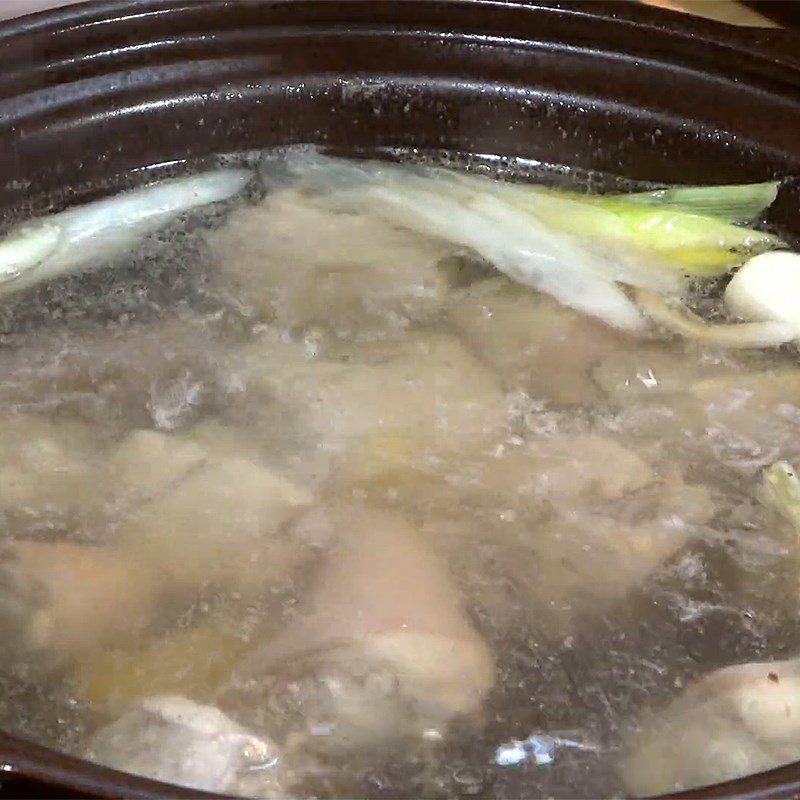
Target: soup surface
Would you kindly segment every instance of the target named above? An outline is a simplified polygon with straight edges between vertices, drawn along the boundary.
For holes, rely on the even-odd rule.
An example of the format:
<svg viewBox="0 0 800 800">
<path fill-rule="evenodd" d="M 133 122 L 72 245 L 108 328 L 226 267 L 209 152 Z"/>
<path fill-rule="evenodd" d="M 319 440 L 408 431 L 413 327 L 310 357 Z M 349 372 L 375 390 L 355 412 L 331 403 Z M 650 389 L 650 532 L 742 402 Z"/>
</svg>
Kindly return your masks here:
<svg viewBox="0 0 800 800">
<path fill-rule="evenodd" d="M 285 169 L 285 153 L 226 160 L 253 175 L 230 199 L 177 214 L 122 253 L 99 250 L 94 271 L 54 276 L 0 297 L 0 513 L 2 517 L 0 727 L 50 746 L 118 768 L 203 789 L 263 797 L 637 796 L 714 782 L 800 758 L 800 544 L 790 513 L 769 494 L 769 476 L 800 461 L 800 370 L 794 348 L 734 350 L 678 337 L 654 325 L 629 331 L 512 278 L 464 234 L 458 242 L 327 190 Z M 636 188 L 604 178 L 452 158 L 450 167 L 595 191 Z M 692 283 L 687 300 L 705 319 L 722 318 L 718 281 Z"/>
</svg>

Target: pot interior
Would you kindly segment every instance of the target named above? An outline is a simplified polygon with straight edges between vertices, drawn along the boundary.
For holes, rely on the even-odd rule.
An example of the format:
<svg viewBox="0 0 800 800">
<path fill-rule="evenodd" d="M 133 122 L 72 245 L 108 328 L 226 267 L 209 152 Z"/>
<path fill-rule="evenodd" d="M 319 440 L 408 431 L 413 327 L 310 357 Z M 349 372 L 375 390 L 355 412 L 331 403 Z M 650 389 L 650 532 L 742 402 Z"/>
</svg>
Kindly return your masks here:
<svg viewBox="0 0 800 800">
<path fill-rule="evenodd" d="M 552 2 L 381 2 L 377 0 L 297 0 L 293 2 L 198 0 L 188 4 L 169 0 L 104 0 L 8 22 L 0 29 L 0 210 L 7 225 L 147 183 L 224 163 L 257 163 L 262 152 L 311 145 L 334 155 L 458 163 L 470 158 L 488 168 L 544 176 L 553 184 L 603 189 L 679 184 L 721 184 L 781 180 L 780 191 L 763 222 L 792 241 L 800 232 L 797 210 L 800 199 L 800 67 L 786 32 L 741 30 L 620 4 Z M 636 611 L 622 610 L 623 623 L 604 615 L 593 624 L 606 631 L 583 629 L 553 645 L 556 659 L 540 654 L 534 632 L 502 664 L 521 684 L 503 700 L 507 707 L 529 708 L 536 703 L 521 676 L 532 674 L 560 700 L 566 727 L 577 718 L 566 709 L 584 703 L 589 720 L 617 701 L 590 683 L 582 651 L 570 656 L 576 638 L 609 675 L 626 668 L 623 639 L 640 638 L 642 648 L 658 648 L 664 609 L 642 610 L 648 601 L 646 582 Z M 785 657 L 791 620 L 778 622 L 765 633 L 747 625 L 747 613 L 713 609 L 705 619 L 670 642 L 685 658 L 676 681 L 693 680 L 697 663 L 705 670 L 758 656 Z M 507 713 L 472 750 L 466 734 L 452 753 L 448 790 L 493 797 L 531 792 L 547 795 L 585 788 L 579 783 L 560 784 L 546 770 L 499 774 L 490 782 L 470 759 L 485 759 L 485 742 L 526 736 L 532 715 Z M 173 790 L 22 744 L 12 736 L 0 740 L 0 755 L 16 772 L 99 796 L 164 796 Z M 799 774 L 795 766 L 718 789 L 719 797 L 789 785 Z M 54 295 L 44 292 L 38 314 L 3 319 L 3 333 L 12 348 L 20 319 L 38 324 L 50 317 Z M 152 301 L 176 310 L 171 272 Z M 663 701 L 668 692 L 656 676 L 639 687 L 637 704 L 651 691 Z M 598 769 L 597 792 L 619 792 L 612 770 Z M 371 785 L 368 773 L 364 784 L 380 795 L 382 774 Z M 113 276 L 91 286 L 112 292 Z M 121 312 L 111 305 L 103 313 L 113 323 Z M 554 715 L 541 706 L 538 713 L 552 725 Z M 696 604 L 714 605 L 700 590 Z M 68 315 L 79 305 L 64 304 L 59 312 Z"/>
</svg>

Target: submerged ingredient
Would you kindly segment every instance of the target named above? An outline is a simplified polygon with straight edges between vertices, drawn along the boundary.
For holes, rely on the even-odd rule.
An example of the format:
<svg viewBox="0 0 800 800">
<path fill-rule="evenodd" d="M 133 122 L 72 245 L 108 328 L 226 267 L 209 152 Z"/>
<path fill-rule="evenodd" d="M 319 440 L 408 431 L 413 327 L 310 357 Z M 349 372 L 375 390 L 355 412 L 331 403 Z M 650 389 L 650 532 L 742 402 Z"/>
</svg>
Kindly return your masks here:
<svg viewBox="0 0 800 800">
<path fill-rule="evenodd" d="M 597 197 L 433 167 L 342 161 L 300 151 L 140 189 L 19 227 L 0 243 L 0 274 L 17 293 L 3 305 L 0 402 L 0 627 L 9 642 L 0 664 L 1 726 L 107 765 L 200 789 L 264 797 L 427 796 L 575 796 L 662 792 L 728 778 L 795 759 L 800 558 L 798 487 L 800 380 L 794 349 L 765 349 L 796 338 L 790 304 L 774 305 L 793 254 L 757 254 L 730 282 L 724 302 L 743 322 L 718 323 L 726 313 L 715 280 L 756 254 L 783 245 L 777 236 L 748 226 L 775 198 L 777 185 L 676 188 Z"/>
</svg>

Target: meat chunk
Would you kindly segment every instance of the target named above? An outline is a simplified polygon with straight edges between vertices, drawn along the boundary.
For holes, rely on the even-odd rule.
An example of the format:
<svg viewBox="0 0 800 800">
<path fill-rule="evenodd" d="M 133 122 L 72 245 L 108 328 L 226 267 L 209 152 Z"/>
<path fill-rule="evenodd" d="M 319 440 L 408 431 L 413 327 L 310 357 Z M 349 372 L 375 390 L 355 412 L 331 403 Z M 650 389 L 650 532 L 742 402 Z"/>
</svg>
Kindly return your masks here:
<svg viewBox="0 0 800 800">
<path fill-rule="evenodd" d="M 692 383 L 716 370 L 701 366 L 696 357 L 675 347 L 669 348 L 663 345 L 640 343 L 629 349 L 620 349 L 607 355 L 592 371 L 592 376 L 604 393 L 614 399 L 622 401 L 638 398 L 677 393 L 688 390 Z"/>
<path fill-rule="evenodd" d="M 476 465 L 475 482 L 486 490 L 511 502 L 545 500 L 555 505 L 568 504 L 579 496 L 593 495 L 605 499 L 617 499 L 628 493 L 639 489 L 657 480 L 653 468 L 634 452 L 624 447 L 611 438 L 594 434 L 567 434 L 534 438 L 525 445 L 504 448 Z"/>
<path fill-rule="evenodd" d="M 137 505 L 164 492 L 181 481 L 191 472 L 207 462 L 207 453 L 204 448 L 190 439 L 141 428 L 130 433 L 110 455 L 107 466 L 109 481 L 115 494 L 121 497 L 126 505 Z"/>
<path fill-rule="evenodd" d="M 652 713 L 642 722 L 640 728 L 630 739 L 628 753 L 622 764 L 622 774 L 629 792 L 639 795 L 654 795 L 682 789 L 688 789 L 749 775 L 800 759 L 800 663 L 796 658 L 787 661 L 743 664 L 725 668 L 712 673 L 688 689 L 663 711 Z"/>
<path fill-rule="evenodd" d="M 537 625 L 560 637 L 573 620 L 605 613 L 628 594 L 646 584 L 647 578 L 669 561 L 710 518 L 715 508 L 708 491 L 702 486 L 685 484 L 678 476 L 669 476 L 615 499 L 565 497 L 562 502 L 545 503 L 534 509 L 505 505 L 493 506 L 485 500 L 475 507 L 467 507 L 463 500 L 429 516 L 424 527 L 429 536 L 435 536 L 477 603 L 501 626 L 513 625 L 518 612 L 528 621 L 534 612 Z"/>
<path fill-rule="evenodd" d="M 610 328 L 561 305 L 547 296 L 498 278 L 477 283 L 459 293 L 450 305 L 450 319 L 457 331 L 483 361 L 497 371 L 504 386 L 510 389 L 522 389 L 537 398 L 559 403 L 588 403 L 596 397 L 596 390 L 589 371 L 603 354 L 620 345 L 621 335 Z"/>
<path fill-rule="evenodd" d="M 652 491 L 662 493 L 661 499 L 654 502 L 656 512 L 652 517 L 635 522 L 604 514 L 590 513 L 567 513 L 547 524 L 537 538 L 532 570 L 537 575 L 530 590 L 551 608 L 561 610 L 571 616 L 577 612 L 596 611 L 622 599 L 630 592 L 645 583 L 646 579 L 684 546 L 689 538 L 713 513 L 713 505 L 704 487 L 667 483 Z"/>
<path fill-rule="evenodd" d="M 45 436 L 25 442 L 16 461 L 5 468 L 7 483 L 15 488 L 14 502 L 44 505 L 56 501 L 83 509 L 96 507 L 95 531 L 103 529 L 105 547 L 88 546 L 67 542 L 10 540 L 6 543 L 0 578 L 0 623 L 15 630 L 28 647 L 46 648 L 59 657 L 78 658 L 99 647 L 131 644 L 151 622 L 160 602 L 169 597 L 184 597 L 211 582 L 250 597 L 290 579 L 298 565 L 308 556 L 307 548 L 280 529 L 286 521 L 312 502 L 313 493 L 255 457 L 232 454 L 228 431 L 211 429 L 194 441 L 189 436 L 136 430 L 90 470 L 80 460 L 78 450 L 60 449 Z M 28 427 L 12 429 L 15 436 L 41 429 Z M 72 429 L 45 428 L 52 436 Z M 3 444 L 12 448 L 12 430 Z M 14 468 L 14 482 L 8 477 Z"/>
<path fill-rule="evenodd" d="M 250 347 L 246 361 L 248 386 L 280 401 L 300 408 L 310 428 L 332 446 L 341 446 L 351 440 L 378 434 L 400 433 L 411 436 L 428 450 L 446 450 L 467 441 L 480 441 L 503 425 L 506 413 L 505 400 L 494 377 L 452 337 L 438 334 L 418 334 L 398 343 L 362 352 L 360 362 L 337 362 L 308 358 L 301 348 L 290 344 L 262 341 Z"/>
<path fill-rule="evenodd" d="M 330 522 L 339 538 L 294 623 L 249 658 L 238 675 L 239 686 L 270 686 L 273 695 L 302 682 L 305 693 L 301 711 L 304 723 L 329 721 L 334 731 L 330 746 L 378 745 L 397 737 L 420 735 L 425 728 L 442 724 L 455 715 L 476 712 L 494 680 L 492 655 L 464 613 L 461 599 L 445 564 L 414 526 L 393 512 L 352 505 L 330 509 Z"/>
<path fill-rule="evenodd" d="M 118 468 L 132 472 L 130 484 L 142 486 L 150 482 L 151 494 L 146 500 L 123 515 L 118 527 L 118 545 L 148 565 L 174 587 L 186 586 L 197 587 L 209 582 L 222 582 L 246 592 L 256 591 L 287 571 L 303 556 L 300 549 L 279 533 L 280 526 L 313 500 L 312 493 L 257 459 L 231 454 L 223 432 L 219 441 L 205 437 L 204 444 L 182 437 L 134 434 L 137 440 L 122 445 L 129 458 L 121 464 L 122 453 L 116 453 Z M 160 460 L 151 471 L 140 460 L 143 449 L 150 450 Z M 158 472 L 166 480 L 158 487 L 152 479 Z"/>
<path fill-rule="evenodd" d="M 25 512 L 30 515 L 42 517 L 49 515 L 61 516 L 85 512 L 96 505 L 95 498 L 100 473 L 95 455 L 98 444 L 91 435 L 88 427 L 77 422 L 63 421 L 58 422 L 34 415 L 9 416 L 0 422 L 0 504 L 7 511 Z"/>
<path fill-rule="evenodd" d="M 351 331 L 374 319 L 394 315 L 415 320 L 439 308 L 447 298 L 448 276 L 435 265 L 451 250 L 446 244 L 397 228 L 369 214 L 348 214 L 325 206 L 320 200 L 289 189 L 270 193 L 260 206 L 243 208 L 232 214 L 224 227 L 207 235 L 214 260 L 228 279 L 233 278 L 240 298 L 263 318 L 274 319 L 289 327 L 323 324 Z"/>
<path fill-rule="evenodd" d="M 285 795 L 277 776 L 279 751 L 273 743 L 250 733 L 213 706 L 201 705 L 177 695 L 164 695 L 148 698 L 114 722 L 96 732 L 87 744 L 86 757 L 93 761 L 113 768 L 201 791 L 216 792 L 238 792 L 241 781 L 246 780 L 249 771 L 257 768 L 262 777 L 259 796 L 280 797 Z"/>
<path fill-rule="evenodd" d="M 149 570 L 109 549 L 63 542 L 18 541 L 7 545 L 0 568 L 0 624 L 17 644 L 16 655 L 45 648 L 57 659 L 80 659 L 98 647 L 133 643 L 150 624 L 157 607 L 158 587 L 156 578 Z"/>
<path fill-rule="evenodd" d="M 722 453 L 731 464 L 741 459 L 747 465 L 765 466 L 775 460 L 778 453 L 791 460 L 800 457 L 800 445 L 797 438 L 797 426 L 800 419 L 800 376 L 795 368 L 740 373 L 734 375 L 713 377 L 695 382 L 691 387 L 691 393 L 703 406 L 707 426 L 722 449 Z"/>
</svg>

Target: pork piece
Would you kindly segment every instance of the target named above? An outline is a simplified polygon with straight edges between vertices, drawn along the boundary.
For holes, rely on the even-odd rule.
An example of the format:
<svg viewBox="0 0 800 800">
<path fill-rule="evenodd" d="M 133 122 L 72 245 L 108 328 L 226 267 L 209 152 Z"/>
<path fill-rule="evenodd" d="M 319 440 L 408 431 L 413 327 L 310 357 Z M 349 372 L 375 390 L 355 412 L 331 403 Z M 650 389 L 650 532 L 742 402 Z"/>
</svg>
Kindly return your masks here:
<svg viewBox="0 0 800 800">
<path fill-rule="evenodd" d="M 482 453 L 466 452 L 460 458 L 425 460 L 411 450 L 408 439 L 399 436 L 370 439 L 337 473 L 374 502 L 419 513 L 429 520 L 429 536 L 440 542 L 444 528 L 448 556 L 471 574 L 470 560 L 483 542 L 500 562 L 495 582 L 505 583 L 507 574 L 518 584 L 528 607 L 563 609 L 568 615 L 603 608 L 625 596 L 681 549 L 715 510 L 705 487 L 686 485 L 678 475 L 665 474 L 611 437 L 594 434 L 556 434 L 536 437 L 524 443 L 502 445 Z M 472 509 L 465 520 L 457 510 Z M 499 620 L 509 616 L 497 608 Z M 482 576 L 472 576 L 484 587 Z"/>
<path fill-rule="evenodd" d="M 250 773 L 258 771 L 258 797 L 286 797 L 280 781 L 280 753 L 277 747 L 267 739 L 255 736 L 213 706 L 201 705 L 178 695 L 161 695 L 148 698 L 135 706 L 116 721 L 97 731 L 87 744 L 85 755 L 90 760 L 113 768 L 201 791 L 228 793 L 238 793 L 242 781 L 247 781 Z M 249 780 L 250 789 L 256 789 Z"/>
<path fill-rule="evenodd" d="M 424 730 L 444 724 L 454 716 L 477 712 L 494 679 L 493 659 L 486 645 L 463 612 L 462 601 L 445 564 L 412 524 L 396 513 L 351 504 L 329 510 L 336 543 L 293 623 L 248 658 L 234 683 L 237 690 L 292 700 L 299 721 L 294 736 L 307 737 L 312 724 L 326 724 L 331 730 L 322 745 L 329 748 L 380 746 L 391 739 L 421 735 Z M 265 700 L 250 700 L 248 707 L 261 709 L 258 724 L 269 726 Z"/>
<path fill-rule="evenodd" d="M 616 410 L 618 428 L 644 440 L 661 441 L 668 439 L 678 442 L 700 442 L 705 436 L 710 423 L 707 404 L 701 395 L 706 382 L 735 385 L 742 376 L 742 367 L 731 354 L 708 353 L 686 344 L 641 343 L 635 347 L 621 349 L 607 355 L 592 371 L 593 379 Z"/>
<path fill-rule="evenodd" d="M 98 443 L 93 439 L 89 427 L 74 421 L 56 421 L 32 414 L 6 417 L 0 421 L 0 505 L 5 511 L 23 515 L 30 520 L 67 519 L 77 514 L 87 514 L 97 508 L 97 482 L 100 475 L 96 453 Z"/>
<path fill-rule="evenodd" d="M 615 499 L 653 483 L 657 479 L 653 468 L 638 455 L 609 437 L 593 434 L 559 434 L 537 437 L 522 445 L 505 447 L 475 465 L 474 482 L 485 490 L 510 502 L 532 502 L 546 500 L 556 505 L 569 504 L 580 496 L 591 495 L 604 499 Z"/>
<path fill-rule="evenodd" d="M 519 614 L 560 638 L 574 619 L 606 613 L 679 552 L 692 536 L 698 535 L 715 510 L 713 503 L 705 487 L 685 484 L 678 476 L 668 476 L 616 499 L 606 500 L 590 495 L 565 496 L 562 503 L 546 503 L 534 509 L 483 503 L 471 508 L 464 500 L 427 517 L 424 531 L 439 542 L 470 595 L 499 626 L 514 625 Z"/>
<path fill-rule="evenodd" d="M 46 419 L 32 414 L 5 417 L 0 424 L 0 499 L 5 525 L 0 572 L 0 625 L 16 645 L 11 652 L 19 655 L 46 644 L 75 653 L 83 652 L 94 638 L 105 643 L 117 640 L 122 630 L 133 638 L 140 632 L 152 609 L 151 581 L 140 569 L 120 563 L 106 549 L 55 540 L 59 534 L 78 532 L 93 540 L 105 533 L 109 507 L 100 443 L 92 437 L 89 427 L 76 421 Z M 37 533 L 42 540 L 25 541 L 16 537 Z M 92 617 L 97 626 L 83 624 Z"/>
<path fill-rule="evenodd" d="M 664 710 L 648 714 L 630 739 L 621 770 L 627 789 L 635 795 L 651 795 L 692 788 L 736 778 L 765 770 L 800 759 L 800 660 L 792 659 L 784 661 L 736 665 L 715 671 L 687 689 Z"/>
<path fill-rule="evenodd" d="M 795 460 L 800 456 L 800 446 L 797 435 L 797 427 L 800 422 L 800 373 L 794 368 L 752 372 L 740 372 L 734 375 L 714 377 L 695 382 L 691 387 L 691 393 L 702 405 L 713 440 L 720 445 L 723 457 L 732 465 L 739 461 L 748 468 L 765 466 L 780 457 Z"/>
<path fill-rule="evenodd" d="M 134 507 L 163 493 L 186 478 L 190 472 L 202 467 L 207 461 L 206 450 L 190 438 L 171 435 L 148 429 L 139 429 L 128 434 L 108 458 L 107 465 L 109 481 L 113 491 L 125 507 Z"/>
<path fill-rule="evenodd" d="M 478 445 L 503 426 L 506 415 L 505 399 L 493 375 L 484 367 L 454 338 L 446 335 L 421 333 L 408 336 L 404 341 L 361 352 L 359 361 L 336 362 L 307 357 L 302 347 L 265 338 L 248 346 L 244 367 L 248 388 L 292 407 L 299 407 L 307 425 L 328 448 L 341 449 L 370 436 L 399 434 L 412 440 L 411 447 L 418 452 L 457 450 L 466 442 Z"/>
<path fill-rule="evenodd" d="M 25 487 L 27 502 L 58 499 L 103 509 L 96 514 L 94 533 L 106 546 L 86 546 L 70 542 L 7 540 L 0 575 L 0 619 L 29 647 L 47 648 L 57 658 L 82 658 L 94 648 L 131 643 L 152 621 L 156 610 L 165 599 L 184 597 L 210 583 L 252 597 L 270 587 L 290 581 L 296 569 L 309 555 L 308 549 L 280 528 L 313 500 L 313 494 L 255 456 L 232 454 L 231 433 L 223 428 L 209 428 L 196 440 L 184 435 L 135 430 L 87 474 L 71 467 L 78 454 L 59 451 L 18 463 L 14 486 Z M 44 448 L 35 439 L 27 444 L 36 455 Z M 21 503 L 22 487 L 13 498 Z M 76 470 L 81 483 L 74 484 Z"/>
<path fill-rule="evenodd" d="M 17 656 L 45 648 L 57 659 L 80 659 L 98 647 L 135 642 L 151 622 L 156 611 L 159 594 L 158 582 L 152 572 L 109 549 L 65 542 L 16 541 L 5 546 L 0 561 L 0 624 L 9 640 L 14 642 L 13 651 Z"/>
<path fill-rule="evenodd" d="M 658 477 L 653 467 L 635 453 L 609 437 L 593 434 L 556 434 L 513 443 L 507 437 L 479 449 L 467 441 L 460 453 L 454 448 L 442 457 L 435 457 L 417 442 L 413 434 L 392 433 L 368 437 L 350 451 L 331 473 L 344 491 L 355 489 L 377 502 L 444 514 L 453 507 L 468 506 L 477 509 L 498 508 L 525 511 L 554 507 L 570 510 L 578 500 L 595 501 L 615 500 L 656 482 Z"/>
<path fill-rule="evenodd" d="M 314 499 L 311 492 L 252 455 L 234 455 L 230 432 L 221 427 L 207 430 L 195 439 L 148 432 L 131 434 L 137 440 L 125 442 L 116 456 L 116 468 L 134 473 L 126 485 L 141 486 L 160 473 L 161 487 L 151 486 L 151 495 L 123 515 L 118 526 L 118 546 L 146 564 L 173 588 L 195 588 L 217 581 L 245 593 L 258 592 L 272 580 L 291 573 L 295 563 L 303 559 L 303 549 L 278 532 L 282 525 Z M 155 465 L 150 471 L 146 465 L 151 462 Z"/>
<path fill-rule="evenodd" d="M 625 337 L 607 326 L 561 305 L 551 298 L 498 277 L 471 285 L 457 294 L 450 305 L 449 317 L 454 327 L 482 361 L 496 371 L 506 389 L 523 389 L 533 397 L 558 403 L 589 403 L 597 397 L 597 389 L 590 376 L 590 370 L 606 352 L 624 345 Z"/>
<path fill-rule="evenodd" d="M 663 483 L 651 490 L 661 498 L 652 498 L 651 506 L 656 512 L 646 519 L 633 521 L 606 514 L 580 512 L 566 513 L 549 523 L 538 539 L 534 569 L 537 576 L 531 590 L 554 609 L 566 612 L 568 616 L 581 612 L 605 609 L 645 583 L 646 579 L 680 550 L 703 523 L 711 517 L 714 507 L 707 491 L 702 486 L 688 486 L 681 483 Z"/>
<path fill-rule="evenodd" d="M 639 343 L 634 346 L 619 349 L 606 355 L 592 371 L 592 377 L 606 395 L 621 402 L 629 402 L 634 398 L 651 397 L 655 395 L 671 395 L 687 391 L 692 384 L 711 375 L 725 373 L 724 367 L 700 363 L 697 351 L 689 346 L 669 345 L 661 343 Z"/>
<path fill-rule="evenodd" d="M 290 188 L 270 193 L 260 205 L 242 208 L 232 213 L 225 226 L 206 235 L 214 260 L 219 266 L 225 281 L 233 280 L 237 296 L 263 319 L 273 319 L 290 328 L 320 324 L 351 332 L 370 322 L 395 315 L 403 319 L 419 319 L 440 308 L 448 295 L 448 276 L 436 265 L 452 248 L 447 244 L 397 228 L 369 214 L 348 214 L 325 206 L 324 202 Z"/>
</svg>

